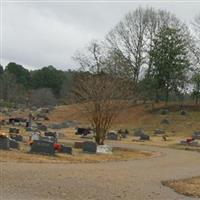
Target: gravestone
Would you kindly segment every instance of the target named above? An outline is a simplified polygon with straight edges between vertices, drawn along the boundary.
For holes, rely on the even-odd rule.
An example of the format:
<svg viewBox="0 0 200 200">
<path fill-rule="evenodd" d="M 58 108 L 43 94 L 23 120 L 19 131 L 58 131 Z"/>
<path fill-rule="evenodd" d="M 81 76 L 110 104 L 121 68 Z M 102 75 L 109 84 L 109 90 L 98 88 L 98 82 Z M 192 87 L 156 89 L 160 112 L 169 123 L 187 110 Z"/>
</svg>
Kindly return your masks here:
<svg viewBox="0 0 200 200">
<path fill-rule="evenodd" d="M 134 136 L 137 136 L 138 137 L 145 134 L 143 130 L 139 128 L 140 129 L 136 129 L 134 132 Z"/>
<path fill-rule="evenodd" d="M 36 153 L 41 153 L 54 155 L 55 154 L 54 143 L 52 142 L 40 140 L 34 140 L 31 146 L 31 152 Z"/>
<path fill-rule="evenodd" d="M 161 129 L 156 129 L 154 133 L 154 134 L 158 135 L 163 134 L 165 134 L 165 130 Z"/>
<path fill-rule="evenodd" d="M 23 136 L 22 136 L 19 134 L 10 134 L 10 138 L 20 142 L 24 141 L 23 140 Z"/>
<path fill-rule="evenodd" d="M 57 133 L 55 132 L 45 132 L 44 134 L 45 136 L 49 136 L 57 138 Z"/>
<path fill-rule="evenodd" d="M 30 126 L 32 127 L 27 127 L 26 130 L 28 132 L 34 132 L 38 131 L 38 128 L 35 126 Z"/>
<path fill-rule="evenodd" d="M 35 118 L 42 120 L 49 120 L 49 119 L 46 113 L 41 113 L 37 114 L 37 117 Z"/>
<path fill-rule="evenodd" d="M 150 136 L 145 134 L 144 134 L 140 136 L 140 140 L 150 140 Z"/>
<path fill-rule="evenodd" d="M 55 132 L 46 132 L 43 134 L 47 137 L 53 137 L 54 138 L 53 140 L 56 144 L 58 139 L 58 134 Z"/>
<path fill-rule="evenodd" d="M 9 128 L 9 133 L 19 133 L 19 129 L 15 128 Z"/>
<path fill-rule="evenodd" d="M 9 144 L 10 148 L 19 149 L 19 143 L 15 140 L 10 138 L 9 140 Z"/>
<path fill-rule="evenodd" d="M 161 122 L 161 124 L 164 124 L 169 125 L 170 123 L 168 119 L 163 119 Z"/>
<path fill-rule="evenodd" d="M 68 147 L 63 145 L 61 147 L 61 152 L 63 153 L 72 154 L 72 147 Z"/>
<path fill-rule="evenodd" d="M 98 145 L 97 148 L 97 153 L 108 154 L 112 154 L 112 147 L 108 145 Z"/>
<path fill-rule="evenodd" d="M 40 138 L 39 139 L 43 141 L 46 141 L 56 143 L 57 141 L 58 140 L 54 137 L 50 136 L 40 136 Z"/>
<path fill-rule="evenodd" d="M 118 140 L 118 134 L 114 132 L 108 132 L 107 135 L 107 139 L 110 140 Z"/>
<path fill-rule="evenodd" d="M 0 136 L 0 149 L 7 150 L 9 149 L 9 138 L 5 136 Z"/>
<path fill-rule="evenodd" d="M 200 131 L 197 131 L 193 133 L 192 136 L 193 139 L 200 139 Z"/>
<path fill-rule="evenodd" d="M 62 124 L 51 124 L 49 127 L 53 129 L 61 129 L 62 128 Z"/>
<path fill-rule="evenodd" d="M 83 142 L 75 142 L 74 144 L 74 148 L 81 149 L 83 148 Z"/>
<path fill-rule="evenodd" d="M 128 130 L 127 129 L 125 130 L 121 130 L 121 128 L 118 132 L 118 135 L 122 138 L 127 138 L 128 134 Z"/>
<path fill-rule="evenodd" d="M 162 109 L 160 112 L 161 115 L 167 115 L 169 112 L 169 110 L 167 109 Z"/>
<path fill-rule="evenodd" d="M 90 129 L 88 128 L 77 128 L 77 130 L 75 134 L 78 135 L 86 135 L 90 134 Z"/>
<path fill-rule="evenodd" d="M 37 126 L 38 130 L 45 131 L 47 131 L 47 126 L 46 126 L 42 124 L 38 125 Z"/>
<path fill-rule="evenodd" d="M 187 115 L 187 112 L 184 110 L 183 110 L 179 113 L 182 115 Z"/>
<path fill-rule="evenodd" d="M 198 142 L 199 141 L 193 141 L 189 144 L 192 146 L 199 147 L 200 145 Z"/>
<path fill-rule="evenodd" d="M 182 141 L 181 139 L 180 144 L 185 145 L 189 144 L 186 142 L 188 141 L 183 140 Z"/>
<path fill-rule="evenodd" d="M 83 149 L 82 147 L 83 152 L 94 153 L 96 153 L 97 149 L 97 144 L 91 141 L 87 141 L 83 142 Z"/>
<path fill-rule="evenodd" d="M 49 109 L 47 108 L 42 108 L 40 112 L 43 113 L 49 113 Z"/>
</svg>

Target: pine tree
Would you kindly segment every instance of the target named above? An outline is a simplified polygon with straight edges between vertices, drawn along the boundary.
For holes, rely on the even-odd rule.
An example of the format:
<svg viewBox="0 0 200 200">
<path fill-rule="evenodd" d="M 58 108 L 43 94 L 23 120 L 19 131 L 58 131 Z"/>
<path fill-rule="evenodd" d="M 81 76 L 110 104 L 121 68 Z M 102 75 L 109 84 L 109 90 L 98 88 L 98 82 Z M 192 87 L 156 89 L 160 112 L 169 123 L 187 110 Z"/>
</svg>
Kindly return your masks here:
<svg viewBox="0 0 200 200">
<path fill-rule="evenodd" d="M 168 103 L 169 98 L 169 94 L 171 91 L 176 92 L 180 92 L 185 87 L 186 76 L 190 65 L 188 60 L 187 41 L 182 33 L 177 29 L 167 27 L 163 27 L 160 31 L 156 36 L 154 40 L 154 45 L 150 53 L 153 64 L 152 72 L 151 73 L 153 78 L 157 83 L 157 89 L 163 92 L 166 104 Z"/>
</svg>

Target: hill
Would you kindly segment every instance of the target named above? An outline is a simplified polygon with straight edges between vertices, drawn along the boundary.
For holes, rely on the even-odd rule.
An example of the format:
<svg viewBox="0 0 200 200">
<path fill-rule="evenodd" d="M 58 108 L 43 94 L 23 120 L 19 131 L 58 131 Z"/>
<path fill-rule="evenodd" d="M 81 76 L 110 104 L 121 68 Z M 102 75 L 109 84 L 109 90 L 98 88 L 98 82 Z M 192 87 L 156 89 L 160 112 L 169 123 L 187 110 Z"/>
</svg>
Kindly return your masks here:
<svg viewBox="0 0 200 200">
<path fill-rule="evenodd" d="M 175 104 L 171 104 L 166 107 L 162 104 L 157 104 L 153 110 L 152 110 L 150 106 L 146 105 L 136 105 L 129 108 L 121 112 L 117 119 L 114 122 L 112 128 L 117 129 L 121 128 L 123 129 L 127 128 L 131 131 L 134 129 L 140 128 L 144 129 L 147 133 L 152 134 L 154 130 L 159 128 L 161 129 L 165 129 L 168 134 L 173 135 L 187 136 L 192 134 L 192 132 L 200 130 L 200 106 L 189 104 L 186 106 L 181 107 Z M 90 125 L 87 119 L 87 114 L 83 115 L 80 111 L 81 105 L 68 105 L 66 106 L 59 106 L 54 109 L 49 115 L 50 121 L 55 122 L 61 122 L 67 120 L 77 120 L 81 122 L 86 125 Z M 161 121 L 165 119 L 168 120 L 170 124 L 162 124 Z M 168 110 L 168 113 L 164 115 L 160 113 L 164 110 Z M 181 115 L 181 111 L 185 111 L 184 115 Z"/>
</svg>

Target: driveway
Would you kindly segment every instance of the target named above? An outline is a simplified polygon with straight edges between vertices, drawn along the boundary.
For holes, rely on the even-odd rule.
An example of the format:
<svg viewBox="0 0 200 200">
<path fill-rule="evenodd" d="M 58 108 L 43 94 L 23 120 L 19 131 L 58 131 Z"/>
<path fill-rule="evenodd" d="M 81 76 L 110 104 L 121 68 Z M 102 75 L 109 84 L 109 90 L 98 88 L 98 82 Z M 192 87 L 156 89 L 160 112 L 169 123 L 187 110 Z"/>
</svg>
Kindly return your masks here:
<svg viewBox="0 0 200 200">
<path fill-rule="evenodd" d="M 140 150 L 161 152 L 161 156 L 149 159 L 98 163 L 88 164 L 41 164 L 5 162 L 0 164 L 0 193 L 1 191 L 0 200 L 7 200 L 76 200 L 117 200 L 121 199 L 126 200 L 181 200 L 194 199 L 176 193 L 167 187 L 162 186 L 161 181 L 164 180 L 185 178 L 200 175 L 200 153 L 180 150 L 147 146 L 143 145 L 129 144 L 112 143 L 113 146 L 118 146 L 132 148 Z"/>
</svg>

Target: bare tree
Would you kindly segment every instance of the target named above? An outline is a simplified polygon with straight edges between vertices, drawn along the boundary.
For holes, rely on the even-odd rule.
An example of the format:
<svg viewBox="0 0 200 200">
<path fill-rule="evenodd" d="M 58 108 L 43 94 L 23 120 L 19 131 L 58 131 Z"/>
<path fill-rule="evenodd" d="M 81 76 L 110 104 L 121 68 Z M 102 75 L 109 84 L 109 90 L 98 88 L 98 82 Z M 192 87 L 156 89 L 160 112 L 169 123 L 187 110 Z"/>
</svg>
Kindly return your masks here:
<svg viewBox="0 0 200 200">
<path fill-rule="evenodd" d="M 95 132 L 95 139 L 97 144 L 103 144 L 104 142 L 107 130 L 110 128 L 114 120 L 119 114 L 120 112 L 132 103 L 133 99 L 133 83 L 129 79 L 125 79 L 116 75 L 108 70 L 108 60 L 107 53 L 103 44 L 96 41 L 92 41 L 82 54 L 79 52 L 74 56 L 74 60 L 79 63 L 81 67 L 81 71 L 76 77 L 74 81 L 74 86 L 72 90 L 72 101 L 80 104 L 81 106 L 80 112 L 86 117 L 91 124 Z"/>
<path fill-rule="evenodd" d="M 98 144 L 103 144 L 105 139 L 106 133 L 119 113 L 129 105 L 133 98 L 132 94 L 133 94 L 132 84 L 128 81 L 121 79 L 102 73 L 95 74 L 87 73 L 83 73 L 77 77 L 72 93 L 73 98 L 76 103 L 81 103 L 81 111 L 84 116 L 88 119 L 94 129 L 95 133 L 95 139 Z"/>
<path fill-rule="evenodd" d="M 145 12 L 141 7 L 133 12 L 128 13 L 122 21 L 118 23 L 118 25 L 112 30 L 111 30 L 107 36 L 108 45 L 111 50 L 111 52 L 113 52 L 118 53 L 115 55 L 119 55 L 121 60 L 122 58 L 127 64 L 127 65 L 123 67 L 129 68 L 125 70 L 130 72 L 130 76 L 136 84 L 137 82 L 139 77 L 140 69 L 144 62 L 144 57 L 143 53 L 144 49 L 144 37 L 147 26 L 148 19 L 144 13 Z"/>
<path fill-rule="evenodd" d="M 95 40 L 93 40 L 86 48 L 82 50 L 83 52 L 82 54 L 80 50 L 76 52 L 73 58 L 76 62 L 78 62 L 81 68 L 79 69 L 85 71 L 87 71 L 88 70 L 94 73 L 99 73 L 103 70 L 104 62 L 104 51 L 102 43 Z"/>
<path fill-rule="evenodd" d="M 30 93 L 30 97 L 29 97 L 30 99 L 29 100 L 31 105 L 39 107 L 44 106 L 55 106 L 56 104 L 56 99 L 51 89 L 47 88 L 42 88 L 40 89 L 32 90 Z"/>
<path fill-rule="evenodd" d="M 139 8 L 127 14 L 122 21 L 117 24 L 109 33 L 106 38 L 107 44 L 108 50 L 109 48 L 108 55 L 109 65 L 112 71 L 119 72 L 122 76 L 123 72 L 125 76 L 129 75 L 129 77 L 133 79 L 136 84 L 139 78 L 144 71 L 143 70 L 147 69 L 147 76 L 150 72 L 152 67 L 152 61 L 149 52 L 151 52 L 152 47 L 155 36 L 163 26 L 172 27 L 183 29 L 184 25 L 174 15 L 166 11 L 160 10 L 156 10 L 152 8 L 148 8 L 144 9 L 143 8 Z"/>
</svg>

